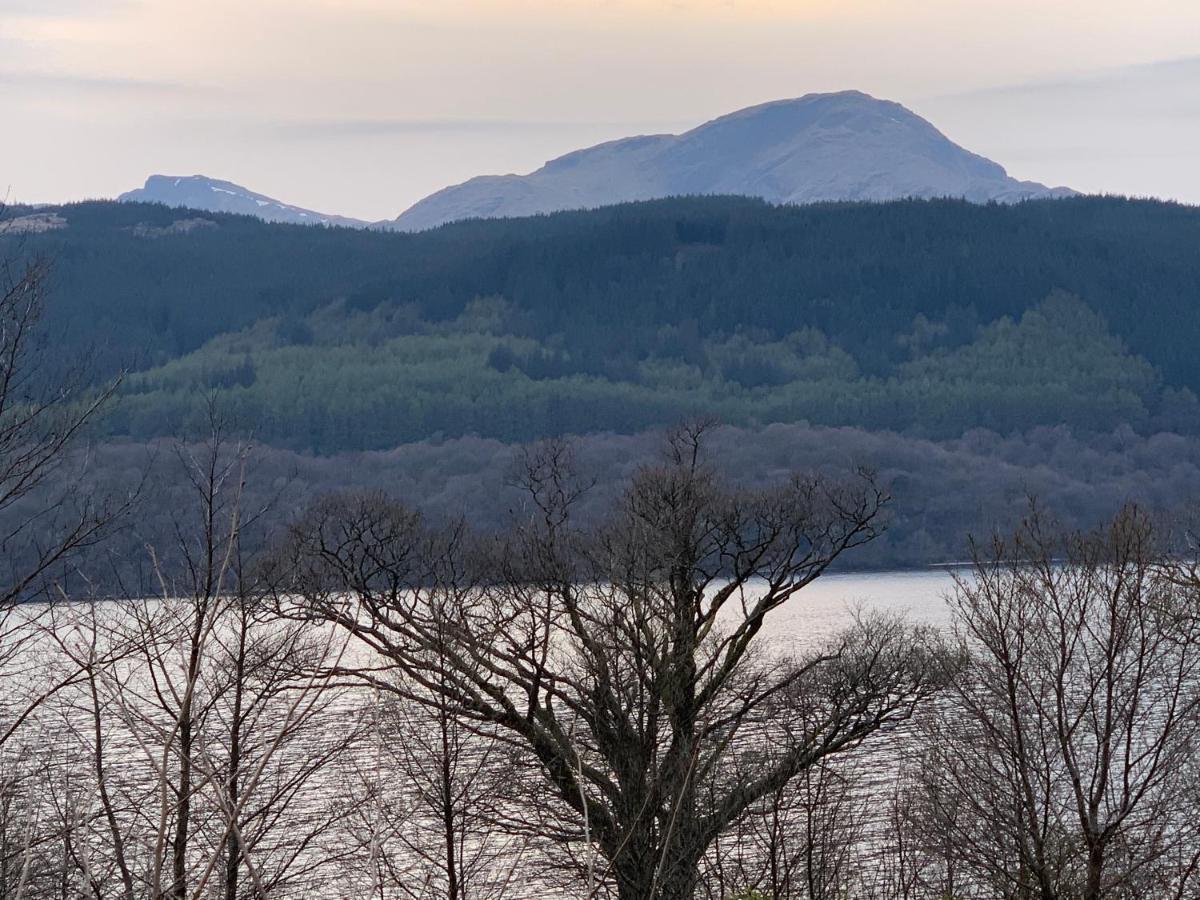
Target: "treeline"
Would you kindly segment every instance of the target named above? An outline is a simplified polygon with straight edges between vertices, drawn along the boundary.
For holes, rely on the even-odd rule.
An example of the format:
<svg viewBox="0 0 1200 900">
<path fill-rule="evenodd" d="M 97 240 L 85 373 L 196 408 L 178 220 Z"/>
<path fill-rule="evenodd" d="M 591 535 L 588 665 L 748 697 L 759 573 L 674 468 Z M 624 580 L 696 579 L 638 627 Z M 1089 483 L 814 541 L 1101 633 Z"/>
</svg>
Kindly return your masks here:
<svg viewBox="0 0 1200 900">
<path fill-rule="evenodd" d="M 894 498 L 881 535 L 839 565 L 877 569 L 918 567 L 965 559 L 970 539 L 1014 527 L 1026 512 L 1030 496 L 1040 498 L 1068 528 L 1092 528 L 1123 503 L 1139 503 L 1189 528 L 1200 497 L 1200 438 L 1164 432 L 1142 437 L 1127 427 L 1107 433 L 1077 434 L 1063 425 L 1004 435 L 979 428 L 956 439 L 935 441 L 888 432 L 778 424 L 760 428 L 718 427 L 708 436 L 713 463 L 722 473 L 747 489 L 767 485 L 778 473 L 795 470 L 847 476 L 859 465 L 872 468 Z M 260 548 L 272 533 L 322 495 L 340 491 L 381 492 L 404 501 L 432 521 L 445 524 L 463 518 L 484 534 L 500 532 L 526 506 L 511 481 L 522 447 L 497 440 L 469 437 L 407 444 L 388 451 L 314 456 L 257 444 L 247 445 L 254 476 L 245 485 L 245 504 L 262 513 L 242 528 L 245 547 Z M 179 474 L 179 456 L 202 452 L 199 432 L 191 442 L 97 443 L 78 462 L 84 494 L 96 497 L 138 496 L 138 513 L 113 529 L 106 541 L 55 573 L 78 590 L 85 570 L 92 584 L 123 584 L 132 592 L 155 590 L 156 579 L 144 548 L 167 545 L 176 528 L 176 511 L 187 504 L 191 487 Z M 589 485 L 575 512 L 582 523 L 594 523 L 621 493 L 640 464 L 655 460 L 662 447 L 663 430 L 651 429 L 634 435 L 594 434 L 571 441 L 580 475 Z M 4 521 L 33 513 L 43 495 L 20 503 Z"/>
<path fill-rule="evenodd" d="M 460 223 L 418 236 L 267 225 L 253 219 L 205 214 L 216 226 L 160 233 L 186 213 L 159 207 L 94 202 L 61 208 L 67 227 L 38 234 L 3 233 L 0 242 L 54 259 L 55 300 L 45 323 L 64 352 L 91 351 L 100 375 L 133 367 L 109 426 L 113 434 L 146 437 L 176 433 L 202 420 L 204 394 L 215 389 L 268 440 L 320 452 L 383 448 L 428 437 L 474 434 L 512 440 L 596 430 L 632 432 L 703 411 L 743 425 L 787 421 L 893 429 L 946 438 L 978 426 L 1006 432 L 1062 422 L 1103 431 L 1125 422 L 1142 432 L 1196 429 L 1200 371 L 1191 345 L 1200 328 L 1200 212 L 1169 204 L 1096 197 L 987 207 L 949 201 L 778 207 L 738 198 L 695 198 L 651 202 L 523 220 Z"/>
</svg>

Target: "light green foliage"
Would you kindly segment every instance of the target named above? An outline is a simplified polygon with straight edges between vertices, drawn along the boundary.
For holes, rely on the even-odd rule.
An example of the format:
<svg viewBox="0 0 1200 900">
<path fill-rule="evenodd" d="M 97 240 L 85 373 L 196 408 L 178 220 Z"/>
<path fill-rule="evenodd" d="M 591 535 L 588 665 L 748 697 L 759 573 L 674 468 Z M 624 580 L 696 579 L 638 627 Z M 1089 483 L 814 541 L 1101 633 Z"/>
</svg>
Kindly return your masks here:
<svg viewBox="0 0 1200 900">
<path fill-rule="evenodd" d="M 477 301 L 453 322 L 425 323 L 403 311 L 386 321 L 379 312 L 343 315 L 321 309 L 302 324 L 311 341 L 299 344 L 279 340 L 280 322 L 264 321 L 239 334 L 218 337 L 199 350 L 159 368 L 132 376 L 111 419 L 113 430 L 143 437 L 196 427 L 205 391 L 219 389 L 232 416 L 255 425 L 261 438 L 303 449 L 379 448 L 438 435 L 476 434 L 519 441 L 558 432 L 633 431 L 689 415 L 714 414 L 733 424 L 798 421 L 915 431 L 945 437 L 977 424 L 1002 431 L 1056 423 L 1068 414 L 1076 425 L 1101 428 L 1114 421 L 1143 425 L 1161 387 L 1153 370 L 1109 334 L 1102 321 L 1076 298 L 1054 295 L 1015 322 L 1004 318 L 982 329 L 974 341 L 956 348 L 936 349 L 899 364 L 887 378 L 862 374 L 850 354 L 810 327 L 775 341 L 764 333 L 742 332 L 698 342 L 696 362 L 669 355 L 651 355 L 611 374 L 586 364 L 553 337 L 544 341 L 516 335 L 520 317 L 498 297 Z"/>
</svg>

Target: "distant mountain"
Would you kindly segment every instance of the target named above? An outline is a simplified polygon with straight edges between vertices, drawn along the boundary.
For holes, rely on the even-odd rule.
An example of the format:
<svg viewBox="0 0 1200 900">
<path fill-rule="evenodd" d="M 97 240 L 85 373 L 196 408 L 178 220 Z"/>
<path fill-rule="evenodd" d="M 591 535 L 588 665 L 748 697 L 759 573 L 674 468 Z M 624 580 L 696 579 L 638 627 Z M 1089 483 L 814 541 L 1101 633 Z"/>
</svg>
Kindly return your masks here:
<svg viewBox="0 0 1200 900">
<path fill-rule="evenodd" d="M 531 175 L 482 176 L 440 191 L 415 204 L 390 224 L 398 230 L 421 230 L 459 219 L 511 217 L 681 195 L 745 195 L 790 204 L 826 201 L 883 201 L 904 198 L 956 197 L 976 202 L 1005 202 L 1070 195 L 1076 192 L 1010 178 L 1003 167 L 956 145 L 924 119 L 899 104 L 852 91 L 767 103 L 724 116 L 682 134 L 631 137 L 576 151 L 551 161 Z"/>
<path fill-rule="evenodd" d="M 1002 166 L 956 145 L 924 119 L 899 104 L 852 90 L 771 102 L 726 115 L 680 135 L 648 135 L 617 140 L 565 154 L 528 175 L 479 176 L 421 199 L 393 221 L 375 223 L 296 207 L 230 182 L 202 176 L 150 175 L 144 187 L 120 195 L 119 200 L 250 215 L 269 222 L 419 231 L 461 219 L 519 217 L 571 209 L 588 209 L 632 201 L 696 195 L 741 195 L 789 205 L 828 201 L 882 201 L 910 198 L 954 197 L 976 202 L 1006 202 L 1073 195 L 1074 190 L 1011 178 Z"/>
<path fill-rule="evenodd" d="M 250 215 L 269 222 L 295 224 L 328 225 L 362 228 L 371 224 L 361 220 L 317 212 L 287 204 L 273 198 L 256 193 L 236 184 L 199 175 L 183 176 L 152 175 L 147 180 L 144 187 L 121 194 L 119 200 L 125 202 L 157 203 L 172 207 Z"/>
</svg>

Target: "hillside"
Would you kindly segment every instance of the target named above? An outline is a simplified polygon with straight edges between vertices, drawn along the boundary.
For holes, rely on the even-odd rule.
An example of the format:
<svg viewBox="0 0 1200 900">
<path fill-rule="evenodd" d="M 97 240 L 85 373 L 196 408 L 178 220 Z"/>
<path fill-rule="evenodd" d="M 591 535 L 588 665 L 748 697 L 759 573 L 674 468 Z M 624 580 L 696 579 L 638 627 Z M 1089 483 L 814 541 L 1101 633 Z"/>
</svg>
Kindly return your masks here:
<svg viewBox="0 0 1200 900">
<path fill-rule="evenodd" d="M 0 250 L 48 254 L 56 264 L 48 326 L 71 354 L 91 350 L 103 374 L 133 368 L 106 423 L 111 435 L 144 438 L 181 433 L 195 425 L 210 390 L 267 442 L 319 452 L 386 448 L 407 441 L 468 433 L 517 441 L 559 432 L 634 431 L 704 412 L 745 426 L 802 421 L 948 438 L 980 426 L 1004 433 L 1057 423 L 1103 432 L 1125 423 L 1140 431 L 1196 429 L 1200 362 L 1192 351 L 1200 326 L 1200 209 L 1095 197 L 992 206 L 940 200 L 778 207 L 746 199 L 700 198 L 650 202 L 525 220 L 463 223 L 416 235 L 270 225 L 245 217 L 204 214 L 211 227 L 172 229 L 197 215 L 137 204 L 89 203 L 50 210 L 67 224 L 43 233 L 0 235 Z"/>
<path fill-rule="evenodd" d="M 956 197 L 978 202 L 1018 200 L 1071 195 L 1071 190 L 1011 179 L 1002 166 L 955 145 L 930 123 L 901 105 L 852 90 L 772 102 L 730 113 L 680 135 L 637 136 L 576 151 L 549 162 L 529 175 L 482 176 L 437 192 L 405 211 L 393 224 L 401 230 L 421 230 L 460 219 L 512 217 L 674 196 L 739 195 L 761 198 L 776 203 L 808 203 L 826 201 L 884 201 L 905 198 Z"/>
</svg>

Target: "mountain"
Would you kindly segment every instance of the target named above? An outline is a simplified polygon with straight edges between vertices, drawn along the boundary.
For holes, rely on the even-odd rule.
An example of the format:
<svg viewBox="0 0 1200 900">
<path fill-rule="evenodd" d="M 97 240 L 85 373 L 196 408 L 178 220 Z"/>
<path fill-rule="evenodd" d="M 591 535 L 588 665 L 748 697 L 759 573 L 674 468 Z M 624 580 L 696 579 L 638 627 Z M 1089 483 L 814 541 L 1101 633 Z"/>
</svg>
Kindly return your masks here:
<svg viewBox="0 0 1200 900">
<path fill-rule="evenodd" d="M 413 205 L 392 222 L 373 223 L 296 207 L 238 185 L 200 175 L 181 177 L 152 174 L 142 188 L 122 194 L 118 200 L 248 215 L 270 222 L 419 231 L 462 219 L 517 217 L 677 196 L 741 195 L 781 204 L 803 204 L 827 201 L 884 201 L 908 198 L 960 198 L 975 202 L 1006 202 L 1073 195 L 1074 191 L 1011 178 L 1000 165 L 954 144 L 926 120 L 899 104 L 852 90 L 765 103 L 720 117 L 683 134 L 630 137 L 571 152 L 549 162 L 529 175 L 480 176 L 437 192 Z"/>
<path fill-rule="evenodd" d="M 121 194 L 118 199 L 123 202 L 157 203 L 171 207 L 249 215 L 273 223 L 327 225 L 360 228 L 367 227 L 370 223 L 351 218 L 321 213 L 287 204 L 273 198 L 256 193 L 236 184 L 199 175 L 183 176 L 152 175 L 147 180 L 144 187 Z"/>
<path fill-rule="evenodd" d="M 593 208 L 621 202 L 687 195 L 746 195 L 776 203 L 799 204 L 826 201 L 883 201 L 904 198 L 958 197 L 977 202 L 1005 202 L 1070 195 L 1073 191 L 1010 178 L 1002 166 L 955 145 L 926 120 L 897 103 L 877 99 L 856 90 L 767 103 L 721 117 L 680 135 L 652 135 L 623 139 L 576 151 L 551 161 L 530 175 L 482 176 L 442 190 L 416 203 L 390 225 L 399 230 L 418 231 L 465 218 L 515 217 L 571 209 Z"/>
</svg>

